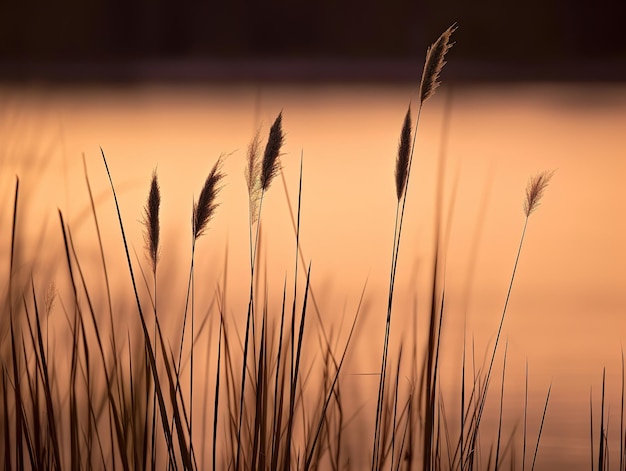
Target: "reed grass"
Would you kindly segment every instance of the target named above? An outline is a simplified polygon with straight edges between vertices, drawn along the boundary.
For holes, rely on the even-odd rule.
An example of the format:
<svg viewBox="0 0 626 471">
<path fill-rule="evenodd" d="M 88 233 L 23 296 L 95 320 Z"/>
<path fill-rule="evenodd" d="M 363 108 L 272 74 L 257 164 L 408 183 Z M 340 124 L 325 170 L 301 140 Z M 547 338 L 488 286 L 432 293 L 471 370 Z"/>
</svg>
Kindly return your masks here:
<svg viewBox="0 0 626 471">
<path fill-rule="evenodd" d="M 151 265 L 153 277 L 153 301 L 155 320 L 152 341 L 156 343 L 157 333 L 156 325 L 157 309 L 157 265 L 159 257 L 160 225 L 160 217 L 159 212 L 161 199 L 157 173 L 155 168 L 152 175 L 149 194 L 144 210 L 144 236 L 145 248 L 149 258 Z M 157 423 L 156 410 L 156 391 L 153 391 L 152 398 L 152 417 L 150 429 L 150 447 L 151 451 L 150 460 L 151 466 L 154 470 L 156 458 L 156 427 Z M 148 451 L 146 447 L 144 454 Z M 155 359 L 158 360 L 158 353 Z"/>
<path fill-rule="evenodd" d="M 347 434 L 348 424 L 366 414 L 368 403 L 353 418 L 345 415 L 353 400 L 343 392 L 344 367 L 362 314 L 366 288 L 365 283 L 343 342 L 323 325 L 312 289 L 313 262 L 305 259 L 301 243 L 301 209 L 303 200 L 304 154 L 300 159 L 297 204 L 294 209 L 287 194 L 294 234 L 293 296 L 289 297 L 286 277 L 280 307 L 268 301 L 269 286 L 261 286 L 257 268 L 264 196 L 281 170 L 280 158 L 285 138 L 282 111 L 271 126 L 262 155 L 260 133 L 253 136 L 246 155 L 245 174 L 249 203 L 250 280 L 247 311 L 233 314 L 246 321 L 243 333 L 235 329 L 227 303 L 227 252 L 222 283 L 215 291 L 214 302 L 198 328 L 195 321 L 195 253 L 197 240 L 206 233 L 218 207 L 218 194 L 226 178 L 221 155 L 212 167 L 192 208 L 190 266 L 183 312 L 157 303 L 162 276 L 157 274 L 161 250 L 160 191 L 157 173 L 153 171 L 143 214 L 144 243 L 152 278 L 151 285 L 139 259 L 133 263 L 111 167 L 102 149 L 101 153 L 116 212 L 104 216 L 119 226 L 133 298 L 122 303 L 112 294 L 98 215 L 85 165 L 85 178 L 105 284 L 97 287 L 83 267 L 84 254 L 77 250 L 70 225 L 59 210 L 65 276 L 71 289 L 71 303 L 53 310 L 56 290 L 47 295 L 32 272 L 27 290 L 13 283 L 20 179 L 15 186 L 7 294 L 1 313 L 10 320 L 0 354 L 2 437 L 0 447 L 4 469 L 130 469 L 339 470 L 356 466 L 358 454 L 369 454 L 369 443 L 359 443 L 356 453 Z M 477 365 L 473 343 L 470 353 L 463 344 L 458 422 L 454 424 L 441 384 L 441 350 L 446 303 L 445 285 L 438 282 L 447 241 L 439 243 L 439 218 L 435 223 L 436 240 L 431 291 L 423 295 L 431 302 L 424 328 L 426 343 L 418 346 L 417 334 L 408 340 L 389 341 L 401 236 L 420 114 L 424 103 L 436 91 L 454 30 L 454 24 L 429 48 L 419 89 L 419 107 L 414 125 L 410 105 L 403 120 L 395 163 L 396 211 L 383 344 L 374 425 L 363 432 L 374 438 L 371 448 L 371 469 L 475 470 L 518 466 L 513 446 L 515 429 L 507 435 L 503 428 L 506 347 L 501 378 L 497 438 L 489 445 L 481 426 L 502 329 L 529 217 L 538 207 L 553 174 L 545 171 L 529 179 L 524 202 L 525 222 L 495 342 L 487 365 Z M 49 317 L 63 309 L 67 326 L 67 346 L 48 336 Z M 207 339 L 206 372 L 215 371 L 198 384 L 197 339 L 204 333 Z M 603 470 L 606 462 L 603 380 L 598 467 Z M 132 313 L 136 328 L 119 339 L 115 323 Z M 161 314 L 179 320 L 180 337 L 162 329 Z M 528 392 L 526 388 L 521 468 L 526 466 Z M 534 470 L 551 391 L 549 387 L 532 460 Z M 212 429 L 197 428 L 199 400 Z M 191 316 L 190 342 L 185 350 L 188 312 Z M 106 306 L 94 302 L 100 290 L 106 293 Z M 189 379 L 184 378 L 184 351 L 189 359 Z M 317 314 L 318 327 L 310 319 L 311 303 Z M 143 292 L 136 275 L 139 268 L 146 285 Z M 411 376 L 407 384 L 402 374 L 407 364 Z M 322 340 L 316 349 L 310 339 L 314 335 Z M 209 334 L 217 321 L 217 336 Z M 305 276 L 304 289 L 299 281 L 298 276 Z M 208 368 L 214 354 L 214 369 Z"/>
<path fill-rule="evenodd" d="M 388 297 L 386 324 L 381 363 L 374 433 L 374 439 L 371 466 L 372 470 L 380 468 L 381 424 L 385 394 L 389 339 L 392 313 L 396 271 L 399 255 L 399 251 L 410 176 L 419 122 L 423 104 L 434 92 L 438 85 L 439 76 L 445 63 L 445 55 L 451 47 L 450 38 L 456 28 L 454 24 L 446 30 L 428 49 L 420 85 L 419 94 L 420 102 L 414 131 L 411 130 L 410 107 L 405 118 L 401 133 L 400 142 L 396 164 L 396 192 L 397 200 Z M 429 339 L 426 384 L 426 396 L 429 404 L 426 408 L 426 422 L 432 424 L 434 417 L 434 411 L 433 407 L 435 389 L 431 381 L 433 377 L 433 366 L 435 355 L 435 348 L 437 309 L 435 303 L 436 292 L 437 262 L 435 261 L 434 267 L 430 325 L 429 332 Z M 433 427 L 427 425 L 424 437 L 424 468 L 430 460 L 432 433 Z M 413 141 L 409 148 L 409 143 L 411 132 L 413 133 Z M 443 301 L 440 311 L 443 315 Z M 438 250 L 434 253 L 436 259 Z"/>
<path fill-rule="evenodd" d="M 145 228 L 144 237 L 146 248 L 151 264 L 153 274 L 156 274 L 156 268 L 159 256 L 160 222 L 159 213 L 161 197 L 157 174 L 155 169 L 152 176 L 149 194 L 146 205 L 144 209 L 144 224 Z"/>
<path fill-rule="evenodd" d="M 279 159 L 281 148 L 284 142 L 284 136 L 282 128 L 282 111 L 277 117 L 270 129 L 262 160 L 258 156 L 258 148 L 259 142 L 258 133 L 253 139 L 249 148 L 246 171 L 246 180 L 248 188 L 250 209 L 249 208 L 250 244 L 250 284 L 248 308 L 246 318 L 245 340 L 244 340 L 239 409 L 239 417 L 236 438 L 237 448 L 235 464 L 235 469 L 239 469 L 241 453 L 242 433 L 242 425 L 244 410 L 245 389 L 248 363 L 248 354 L 250 342 L 250 330 L 254 331 L 255 296 L 254 298 L 255 266 L 259 243 L 263 199 L 280 167 Z M 292 356 L 292 370 L 291 375 L 293 375 L 293 357 L 294 345 L 292 336 L 291 348 Z M 256 237 L 252 240 L 253 226 L 256 221 Z M 288 461 L 290 449 L 288 446 L 285 455 Z M 295 325 L 292 317 L 292 334 Z"/>
<path fill-rule="evenodd" d="M 435 90 L 440 86 L 440 75 L 443 68 L 446 63 L 445 56 L 454 43 L 450 42 L 451 36 L 457 28 L 454 23 L 428 48 L 419 91 L 420 105 L 424 103 L 429 98 L 434 95 Z"/>
</svg>

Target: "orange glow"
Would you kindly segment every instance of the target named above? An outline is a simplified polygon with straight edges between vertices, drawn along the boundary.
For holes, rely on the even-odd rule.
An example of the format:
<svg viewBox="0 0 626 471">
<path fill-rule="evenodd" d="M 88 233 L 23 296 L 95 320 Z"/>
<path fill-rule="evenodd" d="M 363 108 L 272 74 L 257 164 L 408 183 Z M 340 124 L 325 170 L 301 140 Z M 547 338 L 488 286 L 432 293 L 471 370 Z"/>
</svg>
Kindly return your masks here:
<svg viewBox="0 0 626 471">
<path fill-rule="evenodd" d="M 190 255 L 192 206 L 210 169 L 221 154 L 227 155 L 223 168 L 226 176 L 216 215 L 196 247 L 196 309 L 206 313 L 223 279 L 225 254 L 228 249 L 228 312 L 242 332 L 248 298 L 249 268 L 247 189 L 243 174 L 246 149 L 259 125 L 264 139 L 276 115 L 282 110 L 286 141 L 281 165 L 291 203 L 296 205 L 300 156 L 303 160 L 301 243 L 306 261 L 312 261 L 311 284 L 318 299 L 324 328 L 343 344 L 365 280 L 367 312 L 360 323 L 343 379 L 343 395 L 353 394 L 352 408 L 373 411 L 377 389 L 376 371 L 380 366 L 395 208 L 394 167 L 399 135 L 409 98 L 416 98 L 417 86 L 303 85 L 260 86 L 243 84 L 227 86 L 92 88 L 0 88 L 0 162 L 1 170 L 0 244 L 9 247 L 14 176 L 19 175 L 23 200 L 19 212 L 23 270 L 34 268 L 36 284 L 55 279 L 63 291 L 66 272 L 57 209 L 62 211 L 94 287 L 103 281 L 82 165 L 84 152 L 103 234 L 107 260 L 114 275 L 112 287 L 120 304 L 132 299 L 117 220 L 99 148 L 104 149 L 118 193 L 128 237 L 145 271 L 149 271 L 140 224 L 153 168 L 157 168 L 161 190 L 161 304 L 182 313 Z M 530 218 L 501 341 L 509 341 L 505 393 L 505 419 L 511 425 L 522 420 L 525 360 L 529 362 L 530 432 L 536 433 L 548 385 L 553 387 L 538 462 L 543 469 L 587 469 L 590 387 L 598 405 L 603 368 L 607 367 L 607 402 L 617 414 L 619 409 L 621 350 L 626 330 L 626 189 L 626 86 L 572 85 L 469 85 L 454 90 L 449 133 L 446 140 L 442 235 L 450 230 L 445 259 L 446 307 L 442 342 L 442 389 L 451 402 L 449 414 L 456 414 L 464 325 L 468 344 L 475 343 L 476 361 L 480 363 L 495 337 L 524 221 L 524 190 L 529 177 L 542 170 L 557 170 L 539 208 Z M 396 357 L 399 340 L 411 333 L 416 302 L 419 338 L 427 318 L 433 249 L 433 225 L 438 162 L 442 147 L 442 126 L 447 92 L 444 85 L 422 110 L 401 243 L 390 353 Z M 266 277 L 271 308 L 278 310 L 284 280 L 293 289 L 295 239 L 280 175 L 263 201 L 260 271 Z M 619 420 L 611 419 L 611 437 L 618 451 Z M 496 410 L 500 388 L 494 388 L 489 406 Z M 303 291 L 306 266 L 299 265 L 299 282 Z M 2 249 L 0 267 L 8 267 L 8 252 Z M 181 320 L 173 318 L 163 321 L 177 327 Z M 312 313 L 306 322 L 319 323 Z"/>
</svg>

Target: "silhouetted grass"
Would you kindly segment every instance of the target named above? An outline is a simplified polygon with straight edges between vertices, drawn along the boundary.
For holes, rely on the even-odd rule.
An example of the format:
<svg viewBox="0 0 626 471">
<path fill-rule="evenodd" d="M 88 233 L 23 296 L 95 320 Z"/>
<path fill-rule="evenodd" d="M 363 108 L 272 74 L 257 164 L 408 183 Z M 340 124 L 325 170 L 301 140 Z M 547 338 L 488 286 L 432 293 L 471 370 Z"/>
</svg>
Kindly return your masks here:
<svg viewBox="0 0 626 471">
<path fill-rule="evenodd" d="M 222 171 L 222 155 L 214 164 L 191 211 L 191 252 L 184 312 L 157 303 L 161 225 L 159 215 L 161 196 L 157 172 L 153 172 L 144 211 L 145 247 L 152 274 L 151 285 L 139 261 L 132 262 L 114 176 L 103 150 L 102 157 L 115 205 L 115 214 L 104 215 L 104 220 L 118 225 L 134 299 L 113 302 L 99 220 L 85 164 L 85 178 L 105 283 L 95 286 L 84 269 L 69 226 L 59 210 L 67 281 L 71 289 L 71 303 L 61 305 L 67 329 L 65 338 L 48 337 L 48 328 L 56 294 L 38 286 L 37 273 L 30 273 L 28 287 L 13 283 L 20 180 L 15 186 L 8 284 L 0 315 L 1 427 L 0 451 L 5 469 L 161 469 L 206 470 L 205 456 L 211 456 L 211 469 L 287 470 L 292 469 L 347 469 L 357 460 L 345 428 L 355 418 L 344 415 L 352 400 L 342 392 L 340 379 L 362 310 L 366 286 L 353 313 L 347 338 L 340 345 L 320 322 L 316 327 L 309 319 L 312 303 L 321 322 L 311 285 L 312 261 L 305 261 L 300 241 L 303 165 L 301 156 L 297 206 L 293 210 L 287 194 L 294 231 L 293 297 L 289 306 L 285 280 L 280 308 L 271 305 L 263 294 L 257 267 L 264 196 L 281 169 L 280 158 L 284 137 L 282 111 L 271 126 L 262 158 L 260 133 L 252 139 L 245 164 L 249 201 L 250 280 L 247 312 L 234 314 L 246 319 L 243 338 L 230 322 L 232 313 L 226 307 L 226 277 L 215 293 L 212 314 L 218 324 L 217 339 L 208 334 L 206 377 L 197 371 L 197 338 L 214 324 L 206 317 L 196 327 L 194 262 L 196 243 L 211 221 L 219 219 L 217 196 L 226 176 Z M 472 470 L 504 467 L 507 457 L 513 469 L 518 465 L 512 449 L 514 429 L 507 439 L 502 427 L 506 363 L 506 348 L 501 380 L 497 439 L 490 444 L 488 464 L 480 463 L 482 419 L 509 299 L 530 215 L 538 206 L 552 173 L 541 173 L 529 180 L 524 207 L 525 221 L 489 365 L 476 365 L 473 347 L 471 377 L 466 368 L 467 351 L 464 339 L 460 384 L 460 428 L 453 433 L 440 385 L 440 352 L 445 313 L 445 290 L 438 281 L 446 245 L 439 242 L 439 214 L 435 222 L 436 242 L 431 291 L 422 295 L 431 302 L 425 325 L 426 343 L 418 346 L 417 336 L 395 340 L 390 336 L 399 249 L 421 106 L 437 89 L 454 25 L 429 48 L 420 87 L 418 115 L 413 127 L 410 105 L 403 121 L 395 165 L 396 211 L 387 307 L 374 425 L 365 435 L 374 437 L 373 443 L 359 443 L 356 452 L 371 455 L 371 469 Z M 164 315 L 181 323 L 180 338 L 163 331 L 161 321 Z M 134 318 L 140 330 L 129 328 L 125 338 L 118 338 L 116 323 L 121 319 Z M 598 467 L 604 469 L 606 435 L 601 421 Z M 534 468 L 550 394 L 549 389 L 532 461 Z M 298 287 L 299 259 L 306 268 L 305 288 Z M 191 341 L 185 350 L 187 311 L 191 311 Z M 521 467 L 525 468 L 527 391 L 524 408 L 524 445 Z M 401 379 L 404 364 L 410 364 L 409 388 Z M 107 294 L 104 308 L 93 301 L 100 291 Z M 321 339 L 316 350 L 306 339 L 314 334 Z M 139 267 L 144 281 L 145 293 L 135 276 Z M 601 414 L 604 418 L 604 379 Z M 202 410 L 201 429 L 195 426 Z M 368 415 L 365 407 L 356 414 Z"/>
</svg>

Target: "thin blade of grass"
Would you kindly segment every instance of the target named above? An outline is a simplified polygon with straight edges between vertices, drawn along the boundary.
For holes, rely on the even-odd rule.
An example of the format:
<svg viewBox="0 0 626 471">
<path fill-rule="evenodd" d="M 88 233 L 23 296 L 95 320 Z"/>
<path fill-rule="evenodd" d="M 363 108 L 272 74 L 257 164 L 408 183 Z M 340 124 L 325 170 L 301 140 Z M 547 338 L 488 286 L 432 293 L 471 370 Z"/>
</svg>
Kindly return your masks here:
<svg viewBox="0 0 626 471">
<path fill-rule="evenodd" d="M 221 316 L 220 317 L 219 331 L 218 338 L 217 369 L 216 376 L 215 395 L 215 399 L 213 423 L 212 459 L 212 469 L 216 471 L 217 434 L 218 423 L 219 401 L 220 375 L 221 371 L 221 358 L 222 336 L 223 324 Z"/>
<path fill-rule="evenodd" d="M 398 357 L 397 370 L 396 368 L 394 391 L 393 416 L 393 430 L 391 440 L 391 459 L 390 470 L 393 471 L 394 467 L 394 462 L 396 438 L 397 414 L 398 396 L 399 384 L 400 368 L 402 356 L 402 343 L 401 343 Z M 401 457 L 398 457 L 399 462 Z"/>
<path fill-rule="evenodd" d="M 542 433 L 544 423 L 547 410 L 551 391 L 552 384 L 550 384 L 547 394 L 543 412 L 539 431 L 536 445 L 534 453 L 533 460 L 531 468 L 531 471 L 534 470 L 536 460 L 539 448 L 540 441 Z"/>
<path fill-rule="evenodd" d="M 319 436 L 324 423 L 323 418 L 325 415 L 329 404 L 332 398 L 333 391 L 337 382 L 352 338 L 361 309 L 367 284 L 367 281 L 362 290 L 355 316 L 341 357 L 331 385 L 330 390 L 326 397 L 321 413 L 321 417 L 312 442 L 308 450 L 304 466 L 304 470 L 310 469 L 311 464 Z"/>
<path fill-rule="evenodd" d="M 524 408 L 524 415 L 523 438 L 522 463 L 522 471 L 525 471 L 526 446 L 527 440 L 527 426 L 528 404 L 528 361 L 526 358 L 525 371 L 525 385 Z"/>
<path fill-rule="evenodd" d="M 620 402 L 619 417 L 620 415 L 619 424 L 619 469 L 624 469 L 624 452 L 626 451 L 624 445 L 624 348 L 622 345 L 622 385 Z"/>
<path fill-rule="evenodd" d="M 500 407 L 498 419 L 498 430 L 496 451 L 495 460 L 495 470 L 497 471 L 500 463 L 500 448 L 501 444 L 502 424 L 503 411 L 504 393 L 505 378 L 506 366 L 506 362 L 508 350 L 508 339 L 505 344 L 505 348 L 504 353 L 502 371 L 501 387 L 500 398 Z"/>
<path fill-rule="evenodd" d="M 34 282 L 31 277 L 32 296 L 34 304 L 36 324 L 37 338 L 42 367 L 44 387 L 44 394 L 46 405 L 48 428 L 52 445 L 52 459 L 57 470 L 61 470 L 61 455 L 57 431 L 57 426 L 54 409 L 49 371 L 44 348 L 38 307 L 35 293 Z"/>
<path fill-rule="evenodd" d="M 24 426 L 22 413 L 23 411 L 21 384 L 21 375 L 20 368 L 18 364 L 18 357 L 15 339 L 15 334 L 13 318 L 11 316 L 10 321 L 11 353 L 14 379 L 14 383 L 13 387 L 14 391 L 15 411 L 15 425 L 16 463 L 17 469 L 22 470 L 24 466 L 23 433 L 23 428 Z"/>
<path fill-rule="evenodd" d="M 19 194 L 19 179 L 16 175 L 16 180 L 14 198 L 13 213 L 11 233 L 10 263 L 9 269 L 8 290 L 9 315 L 13 318 L 13 306 L 12 291 L 13 269 L 15 253 L 16 238 L 17 218 Z"/>
<path fill-rule="evenodd" d="M 289 413 L 287 425 L 286 446 L 285 456 L 283 464 L 284 469 L 288 469 L 291 467 L 290 462 L 291 443 L 294 419 L 295 401 L 296 400 L 295 395 L 297 387 L 300 364 L 302 345 L 306 315 L 307 309 L 308 291 L 310 280 L 311 263 L 309 263 L 307 274 L 305 293 L 302 307 L 298 338 L 293 377 L 290 387 L 290 392 Z"/>
<path fill-rule="evenodd" d="M 92 303 L 81 266 L 75 250 L 70 230 L 66 228 L 61 210 L 59 215 L 64 242 L 66 256 L 72 288 L 75 300 L 79 299 L 78 298 L 77 290 L 71 260 L 70 249 L 74 258 L 82 284 L 96 335 L 97 342 L 100 350 L 107 385 L 113 384 L 107 368 L 104 350 L 100 336 L 94 307 Z M 122 427 L 119 412 L 110 388 L 107 388 L 110 407 L 112 408 L 112 414 L 115 427 L 116 437 L 120 451 L 122 465 L 125 471 L 130 469 L 125 452 L 125 442 L 122 431 Z"/>
<path fill-rule="evenodd" d="M 13 469 L 12 466 L 11 452 L 12 448 L 11 442 L 10 421 L 10 413 L 8 403 L 8 395 L 6 380 L 7 373 L 3 364 L 2 373 L 2 396 L 4 420 L 3 419 L 4 431 L 4 462 L 5 470 L 9 470 Z"/>
<path fill-rule="evenodd" d="M 600 417 L 599 445 L 598 458 L 598 471 L 604 470 L 605 457 L 604 452 L 605 429 L 604 428 L 605 394 L 605 373 L 606 371 L 604 367 L 603 371 L 602 386 Z"/>
<path fill-rule="evenodd" d="M 153 349 L 150 341 L 150 337 L 141 305 L 134 274 L 119 205 L 108 164 L 103 150 L 101 148 L 101 152 L 113 194 L 120 228 L 128 266 L 139 316 L 149 357 L 152 373 L 155 381 L 163 425 L 168 423 L 165 403 L 162 392 Z M 178 440 L 179 448 L 185 469 L 193 469 L 191 458 L 185 440 L 176 399 L 176 394 L 168 362 L 165 362 L 169 382 L 172 395 L 172 400 L 174 408 L 174 415 L 178 436 Z M 172 440 L 166 425 L 164 425 L 164 431 L 166 435 L 171 450 L 172 448 Z M 157 319 L 157 325 L 161 342 L 161 346 L 165 359 L 167 357 L 160 330 Z"/>
<path fill-rule="evenodd" d="M 590 398 L 589 402 L 590 408 L 590 444 L 591 466 L 591 471 L 595 470 L 594 469 L 594 444 L 593 421 L 593 401 L 592 388 L 590 391 Z"/>
<path fill-rule="evenodd" d="M 277 354 L 277 359 L 274 383 L 274 398 L 272 424 L 272 435 L 270 469 L 277 469 L 277 466 L 280 453 L 280 448 L 281 440 L 280 431 L 282 423 L 283 396 L 284 386 L 284 378 L 285 366 L 281 369 L 281 360 L 283 356 L 283 345 L 286 304 L 286 279 L 284 280 L 283 292 L 281 308 L 281 319 L 279 331 Z"/>
</svg>

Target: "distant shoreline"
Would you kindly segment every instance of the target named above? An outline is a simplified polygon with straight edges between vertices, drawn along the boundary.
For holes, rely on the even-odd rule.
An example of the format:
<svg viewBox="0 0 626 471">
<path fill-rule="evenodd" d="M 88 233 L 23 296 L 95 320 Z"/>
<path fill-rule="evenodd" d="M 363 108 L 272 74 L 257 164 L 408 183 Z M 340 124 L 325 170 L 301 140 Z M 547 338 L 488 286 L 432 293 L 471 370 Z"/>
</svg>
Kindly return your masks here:
<svg viewBox="0 0 626 471">
<path fill-rule="evenodd" d="M 350 61 L 335 59 L 258 59 L 250 60 L 239 59 L 235 60 L 124 61 L 120 62 L 0 63 L 0 82 L 5 83 L 40 81 L 55 83 L 82 83 L 183 82 L 357 82 L 369 83 L 384 82 L 406 82 L 421 79 L 422 60 L 385 60 Z M 556 81 L 563 82 L 626 82 L 626 64 L 622 61 L 605 61 L 601 62 L 532 64 L 491 62 L 456 62 L 446 67 L 446 81 L 463 83 L 480 82 Z"/>
</svg>

